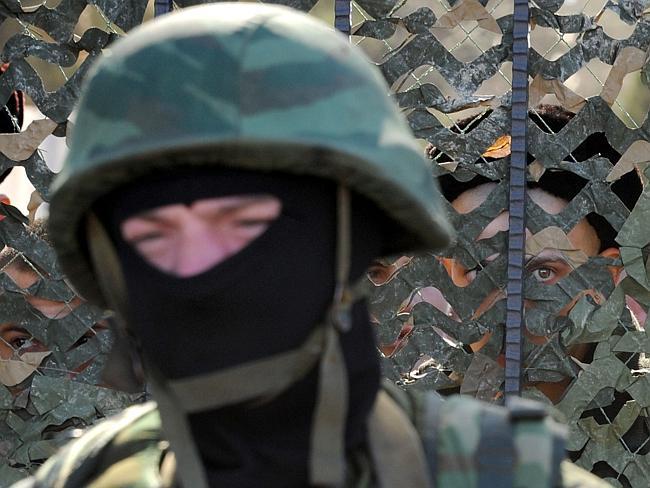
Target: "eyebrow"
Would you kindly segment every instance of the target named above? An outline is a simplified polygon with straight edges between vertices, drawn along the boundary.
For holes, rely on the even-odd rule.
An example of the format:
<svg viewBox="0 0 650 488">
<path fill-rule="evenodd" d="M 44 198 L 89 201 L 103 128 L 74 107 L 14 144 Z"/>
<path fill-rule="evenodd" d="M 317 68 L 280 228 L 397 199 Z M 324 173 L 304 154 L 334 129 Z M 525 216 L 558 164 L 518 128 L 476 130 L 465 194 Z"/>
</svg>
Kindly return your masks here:
<svg viewBox="0 0 650 488">
<path fill-rule="evenodd" d="M 236 202 L 228 203 L 221 205 L 217 212 L 221 214 L 230 212 L 257 202 L 265 200 L 269 195 L 264 196 L 250 196 Z M 160 211 L 160 207 L 158 208 L 152 209 L 133 216 L 135 218 L 146 220 L 152 222 L 163 222 L 167 220 L 167 216 L 161 216 L 156 213 Z M 188 205 L 183 203 L 171 204 L 169 205 L 182 205 L 189 209 L 199 202 L 204 202 L 210 199 L 200 199 L 192 202 Z"/>
<path fill-rule="evenodd" d="M 530 255 L 526 255 L 525 267 L 529 267 L 541 264 L 552 262 L 561 262 L 570 265 L 570 263 L 567 259 L 562 253 L 555 251 L 551 251 L 543 255 L 538 255 L 534 256 Z"/>
<path fill-rule="evenodd" d="M 28 334 L 32 335 L 24 328 L 13 324 L 8 325 L 5 329 L 4 324 L 3 323 L 1 326 L 0 324 L 0 335 L 3 334 L 11 332 L 18 332 Z"/>
<path fill-rule="evenodd" d="M 146 211 L 142 213 L 134 215 L 126 220 L 134 218 L 145 220 L 151 222 L 163 222 L 167 219 L 163 216 L 157 215 L 158 209 L 154 209 L 152 210 Z"/>
<path fill-rule="evenodd" d="M 237 201 L 227 203 L 223 203 L 219 206 L 219 210 L 226 212 L 253 204 L 261 202 L 269 199 L 273 195 L 250 195 L 246 196 L 240 196 Z M 204 198 L 197 200 L 193 201 L 188 207 L 193 207 L 197 204 L 207 205 L 209 208 L 212 198 Z"/>
</svg>

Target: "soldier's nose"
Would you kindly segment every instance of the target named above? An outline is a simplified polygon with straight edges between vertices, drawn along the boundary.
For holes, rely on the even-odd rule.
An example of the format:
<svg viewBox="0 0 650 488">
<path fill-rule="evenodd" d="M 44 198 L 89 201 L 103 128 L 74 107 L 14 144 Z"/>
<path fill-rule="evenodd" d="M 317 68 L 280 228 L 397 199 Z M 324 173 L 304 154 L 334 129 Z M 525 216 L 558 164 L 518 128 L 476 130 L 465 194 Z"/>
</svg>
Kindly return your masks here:
<svg viewBox="0 0 650 488">
<path fill-rule="evenodd" d="M 174 265 L 173 273 L 180 277 L 191 277 L 202 273 L 219 264 L 237 252 L 239 250 L 234 248 L 225 237 L 215 234 L 205 225 L 200 223 L 186 229 L 181 240 Z"/>
</svg>

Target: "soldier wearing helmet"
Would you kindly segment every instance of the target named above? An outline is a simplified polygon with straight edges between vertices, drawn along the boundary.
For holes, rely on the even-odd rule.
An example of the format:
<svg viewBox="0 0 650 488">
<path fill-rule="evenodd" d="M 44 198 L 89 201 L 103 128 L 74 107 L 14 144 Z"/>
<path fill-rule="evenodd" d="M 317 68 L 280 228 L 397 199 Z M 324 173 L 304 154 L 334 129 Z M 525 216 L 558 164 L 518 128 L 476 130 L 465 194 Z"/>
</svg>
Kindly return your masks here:
<svg viewBox="0 0 650 488">
<path fill-rule="evenodd" d="M 524 486 L 534 481 L 541 486 L 568 486 L 566 469 L 559 470 L 562 451 L 555 425 L 536 407 L 519 404 L 509 412 L 461 398 L 442 403 L 435 393 L 416 398 L 381 388 L 377 355 L 359 280 L 372 260 L 381 255 L 441 247 L 451 233 L 440 206 L 435 184 L 407 127 L 387 96 L 382 78 L 346 40 L 310 18 L 285 8 L 245 4 L 221 4 L 189 9 L 146 25 L 115 45 L 93 71 L 81 101 L 69 157 L 54 186 L 50 217 L 51 231 L 63 265 L 73 283 L 89 299 L 115 308 L 126 330 L 138 343 L 156 403 L 135 407 L 76 441 L 22 486 L 312 486 Z M 573 470 L 572 479 L 599 486 L 588 474 Z"/>
</svg>

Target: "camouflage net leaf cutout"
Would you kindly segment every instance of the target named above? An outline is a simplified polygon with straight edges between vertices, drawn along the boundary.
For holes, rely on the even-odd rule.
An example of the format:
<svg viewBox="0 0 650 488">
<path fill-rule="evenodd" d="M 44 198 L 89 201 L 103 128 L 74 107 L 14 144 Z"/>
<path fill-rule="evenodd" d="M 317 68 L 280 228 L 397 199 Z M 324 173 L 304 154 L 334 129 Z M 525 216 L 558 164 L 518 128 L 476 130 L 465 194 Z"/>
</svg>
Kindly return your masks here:
<svg viewBox="0 0 650 488">
<path fill-rule="evenodd" d="M 4 248 L 0 273 L 0 486 L 7 486 L 31 473 L 79 428 L 83 428 L 142 399 L 143 394 L 128 394 L 102 386 L 102 369 L 113 341 L 107 322 L 111 318 L 107 313 L 81 301 L 66 282 L 50 245 L 21 212 L 10 205 L 0 204 L 0 240 Z M 81 82 L 94 61 L 109 44 L 142 22 L 147 4 L 145 0 L 64 0 L 51 8 L 45 3 L 37 7 L 25 7 L 19 0 L 4 0 L 0 6 L 0 32 L 5 32 L 1 61 L 9 66 L 0 77 L 0 96 L 4 103 L 16 89 L 26 94 L 46 118 L 33 121 L 18 134 L 0 134 L 0 173 L 14 166 L 22 166 L 42 199 L 48 201 L 48 189 L 54 175 L 38 148 L 47 136 L 65 137 L 72 124 L 68 120 L 79 95 Z M 52 78 L 61 79 L 53 85 Z"/>
<path fill-rule="evenodd" d="M 650 473 L 648 411 L 650 393 L 645 358 L 650 346 L 644 324 L 650 298 L 647 267 L 650 231 L 644 221 L 650 211 L 647 191 L 649 154 L 648 85 L 650 36 L 646 2 L 609 2 L 601 6 L 539 1 L 530 3 L 529 89 L 527 235 L 524 291 L 523 376 L 524 394 L 553 405 L 570 426 L 569 447 L 573 461 L 618 486 L 645 487 Z M 385 375 L 404 388 L 436 389 L 443 393 L 459 392 L 497 403 L 503 399 L 507 234 L 512 41 L 512 3 L 502 1 L 358 2 L 353 3 L 353 39 L 381 69 L 416 135 L 429 145 L 433 177 L 438 177 L 449 200 L 448 212 L 458 233 L 455 244 L 440 253 L 390 258 L 371 269 L 368 277 L 375 287 L 371 302 L 372 321 L 376 324 Z M 580 235 L 609 228 L 612 252 L 588 246 Z M 571 113 L 559 126 L 551 127 L 544 119 L 549 104 Z M 566 188 L 560 204 L 546 195 L 554 185 Z M 608 151 L 590 151 L 596 138 Z"/>
</svg>

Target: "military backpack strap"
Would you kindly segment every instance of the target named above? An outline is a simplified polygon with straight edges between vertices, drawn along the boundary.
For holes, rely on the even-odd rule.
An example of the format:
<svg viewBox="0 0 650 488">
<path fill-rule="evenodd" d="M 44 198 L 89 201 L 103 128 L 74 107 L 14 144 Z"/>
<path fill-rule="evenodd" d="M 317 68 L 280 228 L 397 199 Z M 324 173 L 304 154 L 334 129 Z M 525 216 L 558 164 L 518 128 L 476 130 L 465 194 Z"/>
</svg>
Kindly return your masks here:
<svg viewBox="0 0 650 488">
<path fill-rule="evenodd" d="M 430 477 L 438 488 L 553 488 L 562 486 L 560 467 L 565 456 L 564 445 L 564 429 L 549 417 L 544 406 L 535 402 L 518 398 L 509 402 L 507 408 L 486 404 L 468 397 L 456 396 L 443 398 L 435 392 L 406 392 L 410 396 L 414 423 L 420 435 L 429 466 Z"/>
<path fill-rule="evenodd" d="M 438 393 L 432 392 L 428 392 L 425 394 L 415 396 L 412 405 L 411 416 L 415 426 L 420 435 L 429 470 L 429 476 L 432 481 L 432 486 L 438 486 L 437 482 L 438 472 L 438 447 L 437 443 L 438 423 L 440 411 L 444 400 Z"/>
<path fill-rule="evenodd" d="M 443 400 L 439 396 L 428 393 L 421 404 L 420 413 L 423 417 L 420 422 L 424 431 L 423 436 L 431 469 L 435 474 L 436 486 L 443 488 L 475 488 L 511 486 L 509 476 L 512 470 L 512 462 L 503 473 L 501 456 L 508 453 L 513 439 L 500 431 L 505 426 L 507 431 L 508 417 L 498 412 L 498 408 L 483 404 L 470 398 L 458 396 L 450 397 Z"/>
<path fill-rule="evenodd" d="M 537 488 L 550 487 L 554 488 L 563 486 L 561 467 L 566 457 L 565 445 L 566 431 L 565 427 L 553 420 L 543 404 L 527 399 L 516 397 L 508 398 L 507 405 L 512 421 L 517 457 L 514 486 Z"/>
<path fill-rule="evenodd" d="M 510 488 L 514 485 L 515 445 L 515 440 L 511 418 L 508 410 L 487 404 L 482 406 L 483 410 L 480 421 L 480 438 L 476 452 L 477 488 Z"/>
<path fill-rule="evenodd" d="M 75 488 L 101 486 L 129 487 L 142 486 L 161 488 L 165 486 L 159 472 L 160 463 L 168 446 L 161 438 L 160 421 L 154 402 L 130 407 L 117 416 L 106 420 L 94 426 L 77 439 L 69 443 L 58 453 L 47 461 L 37 473 L 32 484 L 27 486 L 35 488 Z"/>
<path fill-rule="evenodd" d="M 403 488 L 432 488 L 426 458 L 420 438 L 411 420 L 402 407 L 384 390 L 380 389 L 368 422 L 369 449 L 373 464 L 377 485 L 382 488 L 398 487 Z"/>
</svg>

